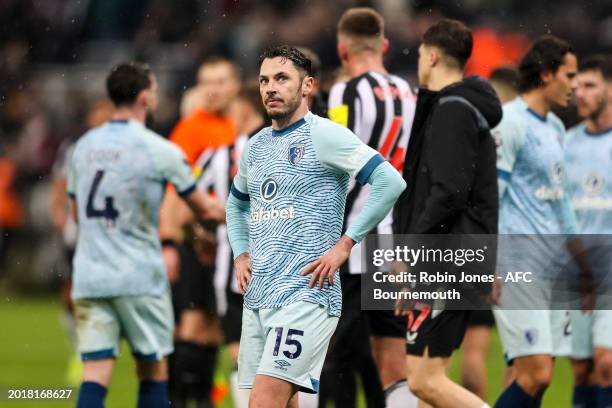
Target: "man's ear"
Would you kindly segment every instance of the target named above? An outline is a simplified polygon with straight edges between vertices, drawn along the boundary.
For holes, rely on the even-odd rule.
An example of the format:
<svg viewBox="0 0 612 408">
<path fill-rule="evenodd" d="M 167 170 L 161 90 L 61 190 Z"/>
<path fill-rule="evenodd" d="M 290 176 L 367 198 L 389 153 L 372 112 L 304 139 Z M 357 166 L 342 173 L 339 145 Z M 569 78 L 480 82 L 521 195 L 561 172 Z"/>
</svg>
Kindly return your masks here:
<svg viewBox="0 0 612 408">
<path fill-rule="evenodd" d="M 383 55 L 387 55 L 387 54 L 389 50 L 389 40 L 387 38 L 383 38 L 383 42 L 382 47 Z"/>
<path fill-rule="evenodd" d="M 135 101 L 137 105 L 147 107 L 149 104 L 150 91 L 147 89 L 143 89 L 145 90 L 140 91 Z"/>
<path fill-rule="evenodd" d="M 302 96 L 308 96 L 313 93 L 314 85 L 314 78 L 310 76 L 306 76 L 302 82 Z"/>
<path fill-rule="evenodd" d="M 435 47 L 428 47 L 427 49 L 428 55 L 427 57 L 429 62 L 432 67 L 437 65 L 440 61 L 441 59 L 441 55 L 440 50 Z"/>
<path fill-rule="evenodd" d="M 545 70 L 547 71 L 542 71 L 540 74 L 540 78 L 542 82 L 542 83 L 547 84 L 551 81 L 554 75 L 550 70 Z"/>
<path fill-rule="evenodd" d="M 337 52 L 339 57 L 341 61 L 347 61 L 348 59 L 348 49 L 344 41 L 338 39 L 337 48 Z"/>
</svg>

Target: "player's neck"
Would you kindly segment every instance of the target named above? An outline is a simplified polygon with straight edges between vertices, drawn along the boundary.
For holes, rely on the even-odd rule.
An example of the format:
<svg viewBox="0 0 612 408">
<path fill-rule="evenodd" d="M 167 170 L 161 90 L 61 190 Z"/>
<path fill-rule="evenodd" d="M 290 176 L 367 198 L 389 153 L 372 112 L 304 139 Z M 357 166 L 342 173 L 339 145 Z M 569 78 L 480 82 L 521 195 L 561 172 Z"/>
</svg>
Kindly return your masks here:
<svg viewBox="0 0 612 408">
<path fill-rule="evenodd" d="M 586 126 L 587 130 L 592 133 L 597 133 L 606 131 L 612 128 L 612 105 L 608 104 L 604 110 L 595 118 L 586 120 Z"/>
<path fill-rule="evenodd" d="M 144 124 L 146 119 L 146 111 L 137 107 L 117 107 L 114 112 L 112 116 L 112 120 L 134 120 Z"/>
<path fill-rule="evenodd" d="M 347 70 L 352 78 L 360 76 L 368 72 L 378 72 L 384 74 L 388 74 L 383 63 L 383 56 L 379 54 L 363 53 L 351 56 L 346 63 Z"/>
<path fill-rule="evenodd" d="M 545 117 L 551 109 L 551 105 L 546 99 L 543 93 L 540 89 L 534 89 L 521 94 L 521 97 L 530 109 L 539 115 Z"/>
<path fill-rule="evenodd" d="M 430 77 L 426 85 L 426 88 L 431 91 L 439 91 L 444 88 L 455 83 L 457 83 L 463 80 L 463 72 L 456 70 L 447 69 L 440 67 L 441 68 L 431 70 Z"/>
<path fill-rule="evenodd" d="M 278 131 L 283 129 L 296 122 L 304 117 L 308 111 L 308 107 L 306 102 L 307 101 L 303 100 L 299 107 L 290 115 L 285 118 L 277 119 L 272 119 L 272 128 Z"/>
</svg>

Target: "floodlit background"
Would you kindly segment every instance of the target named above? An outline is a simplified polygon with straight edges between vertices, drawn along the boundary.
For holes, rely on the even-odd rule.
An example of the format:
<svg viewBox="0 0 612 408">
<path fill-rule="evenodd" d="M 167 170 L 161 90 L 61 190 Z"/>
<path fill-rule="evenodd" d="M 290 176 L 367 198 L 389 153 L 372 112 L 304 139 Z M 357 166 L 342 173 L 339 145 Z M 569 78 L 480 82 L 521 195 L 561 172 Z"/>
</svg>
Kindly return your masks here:
<svg viewBox="0 0 612 408">
<path fill-rule="evenodd" d="M 59 291 L 61 278 L 67 271 L 61 238 L 50 212 L 50 184 L 66 146 L 85 131 L 88 111 L 104 98 L 104 79 L 112 64 L 133 59 L 150 63 L 159 77 L 161 102 L 153 129 L 166 136 L 178 120 L 181 95 L 196 83 L 196 70 L 205 56 L 224 55 L 238 62 L 245 80 L 256 76 L 258 55 L 265 46 L 286 43 L 310 47 L 322 60 L 324 89 L 329 87 L 339 63 L 336 53 L 335 26 L 340 14 L 351 5 L 374 6 L 386 18 L 386 34 L 392 45 L 386 62 L 390 71 L 404 75 L 416 86 L 416 51 L 422 32 L 442 15 L 461 19 L 474 29 L 475 49 L 467 71 L 485 76 L 495 67 L 516 63 L 533 37 L 550 32 L 571 42 L 579 55 L 612 50 L 612 1 L 476 0 L 381 0 L 377 1 L 323 0 L 0 0 L 0 387 L 71 386 L 69 362 L 72 346 L 64 328 Z M 124 352 L 115 374 L 107 406 L 135 406 L 136 382 L 128 352 Z M 570 406 L 571 378 L 568 361 L 560 361 L 545 400 L 545 407 Z M 489 360 L 491 402 L 500 393 L 503 361 L 496 336 Z M 229 366 L 223 355 L 217 378 L 220 406 L 232 406 L 223 391 Z M 39 405 L 19 402 L 18 407 Z"/>
</svg>

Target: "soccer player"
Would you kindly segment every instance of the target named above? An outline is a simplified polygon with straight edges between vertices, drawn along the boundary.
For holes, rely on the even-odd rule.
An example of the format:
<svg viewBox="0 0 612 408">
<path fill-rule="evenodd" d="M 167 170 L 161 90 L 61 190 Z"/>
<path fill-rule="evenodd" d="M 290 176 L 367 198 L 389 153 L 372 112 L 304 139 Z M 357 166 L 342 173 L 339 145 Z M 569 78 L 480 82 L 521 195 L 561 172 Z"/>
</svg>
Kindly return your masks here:
<svg viewBox="0 0 612 408">
<path fill-rule="evenodd" d="M 359 241 L 386 215 L 405 186 L 397 171 L 374 150 L 361 142 L 352 132 L 341 126 L 309 112 L 307 106 L 308 97 L 312 89 L 311 62 L 294 47 L 282 46 L 267 50 L 262 56 L 259 79 L 261 95 L 272 124 L 250 139 L 243 152 L 227 205 L 227 223 L 239 287 L 245 295 L 239 357 L 239 379 L 241 388 L 251 388 L 250 407 L 272 408 L 298 405 L 294 394 L 299 390 L 316 393 L 329 341 L 336 327 L 341 310 L 341 292 L 338 268 L 347 259 L 354 244 Z M 349 178 L 354 176 L 360 184 L 371 184 L 371 191 L 363 210 L 342 236 L 343 215 Z"/>
<path fill-rule="evenodd" d="M 463 69 L 472 52 L 472 33 L 464 24 L 455 20 L 443 19 L 428 28 L 419 47 L 418 76 L 421 87 L 418 93 L 416 111 L 407 152 L 404 177 L 409 187 L 397 203 L 394 215 L 394 232 L 408 234 L 493 234 L 497 231 L 498 197 L 496 181 L 496 162 L 495 143 L 489 130 L 500 122 L 502 110 L 499 100 L 491 86 L 483 78 L 475 77 L 463 78 Z M 437 407 L 461 407 L 480 408 L 486 405 L 479 397 L 450 380 L 447 375 L 447 369 L 452 353 L 462 342 L 471 311 L 442 310 L 432 314 L 430 306 L 418 310 L 409 310 L 408 341 L 406 347 L 408 384 L 413 393 L 426 402 Z"/>
<path fill-rule="evenodd" d="M 612 234 L 612 187 L 608 179 L 612 172 L 612 55 L 599 55 L 587 59 L 581 62 L 577 78 L 576 101 L 579 115 L 586 120 L 568 131 L 568 139 L 565 145 L 566 170 L 568 181 L 567 192 L 574 208 L 578 225 L 578 231 L 582 234 Z M 594 310 L 591 315 L 576 311 L 571 311 L 572 337 L 572 351 L 574 378 L 573 406 L 584 408 L 607 407 L 612 405 L 612 312 L 608 310 Z M 605 245 L 605 242 L 595 242 L 594 245 Z M 610 253 L 601 258 L 610 260 Z"/>
<path fill-rule="evenodd" d="M 544 36 L 535 41 L 521 61 L 519 68 L 521 96 L 504 106 L 503 119 L 494 132 L 498 142 L 498 174 L 500 205 L 499 234 L 531 234 L 535 237 L 547 234 L 571 234 L 575 232 L 575 219 L 564 191 L 564 158 L 562 144 L 566 134 L 563 124 L 551 111 L 554 106 L 564 107 L 569 104 L 576 81 L 577 61 L 575 53 L 567 42 L 552 36 Z M 551 379 L 554 356 L 569 354 L 570 338 L 568 313 L 563 310 L 507 310 L 504 298 L 524 288 L 517 285 L 502 288 L 500 308 L 493 309 L 508 364 L 512 364 L 516 379 L 502 394 L 494 406 L 498 408 L 539 406 L 543 394 Z M 535 250 L 539 245 L 520 251 L 521 261 L 539 269 L 540 263 L 550 261 L 555 254 Z M 539 279 L 544 283 L 551 278 L 541 273 Z M 518 243 L 508 250 L 516 251 L 520 247 Z M 502 270 L 515 270 L 503 268 L 507 265 L 497 265 Z M 538 244 L 548 238 L 540 238 Z"/>
<path fill-rule="evenodd" d="M 144 127 L 145 120 L 157 107 L 157 81 L 148 66 L 132 63 L 115 66 L 107 78 L 107 92 L 116 109 L 110 121 L 88 132 L 77 142 L 70 162 L 67 191 L 71 199 L 71 210 L 78 223 L 79 233 L 75 256 L 72 294 L 77 322 L 78 348 L 84 362 L 83 377 L 77 407 L 102 408 L 122 335 L 126 338 L 136 359 L 138 377 L 140 381 L 138 403 L 140 407 L 168 407 L 166 356 L 172 352 L 173 318 L 165 268 L 162 260 L 158 229 L 159 210 L 167 181 L 171 182 L 179 193 L 201 218 L 222 219 L 224 210 L 196 189 L 191 170 L 179 148 Z"/>
<path fill-rule="evenodd" d="M 329 117 L 354 132 L 362 141 L 380 152 L 398 171 L 402 170 L 415 108 L 415 98 L 409 85 L 404 79 L 388 73 L 382 61 L 390 44 L 384 35 L 384 21 L 382 15 L 370 8 L 360 7 L 347 10 L 341 17 L 337 25 L 338 53 L 343 69 L 351 76 L 348 81 L 336 84 L 330 91 L 329 106 Z M 367 399 L 374 406 L 386 406 L 390 408 L 411 406 L 416 404 L 416 398 L 411 395 L 407 386 L 404 359 L 405 351 L 406 319 L 395 315 L 390 311 L 361 311 L 360 294 L 362 268 L 358 244 L 353 250 L 347 263 L 342 269 L 343 312 L 335 336 L 334 346 L 330 352 L 330 361 L 342 377 L 343 387 L 335 388 L 337 405 L 354 405 L 356 387 L 353 371 L 361 374 Z M 368 187 L 357 184 L 349 189 L 344 221 L 349 224 L 361 211 L 369 191 Z M 391 234 L 392 215 L 390 212 L 375 230 L 380 234 Z M 379 371 L 379 379 L 370 370 L 372 356 Z M 356 332 L 363 337 L 362 341 L 356 341 Z M 385 392 L 383 396 L 380 383 Z"/>
<path fill-rule="evenodd" d="M 64 322 L 67 333 L 72 343 L 76 346 L 76 330 L 72 302 L 70 295 L 72 284 L 72 264 L 77 238 L 77 228 L 75 220 L 71 217 L 69 209 L 69 199 L 67 195 L 67 178 L 70 160 L 76 141 L 69 139 L 60 146 L 60 154 L 53 168 L 53 178 L 51 190 L 51 218 L 56 229 L 62 238 L 63 258 L 66 264 L 65 270 L 62 276 L 62 284 L 60 290 L 60 298 L 65 310 Z M 111 118 L 114 110 L 113 104 L 109 100 L 105 99 L 95 103 L 87 113 L 86 124 L 88 129 L 100 126 Z M 66 381 L 70 384 L 79 384 L 81 380 L 81 365 L 80 357 L 75 353 L 68 362 L 67 367 Z"/>
</svg>

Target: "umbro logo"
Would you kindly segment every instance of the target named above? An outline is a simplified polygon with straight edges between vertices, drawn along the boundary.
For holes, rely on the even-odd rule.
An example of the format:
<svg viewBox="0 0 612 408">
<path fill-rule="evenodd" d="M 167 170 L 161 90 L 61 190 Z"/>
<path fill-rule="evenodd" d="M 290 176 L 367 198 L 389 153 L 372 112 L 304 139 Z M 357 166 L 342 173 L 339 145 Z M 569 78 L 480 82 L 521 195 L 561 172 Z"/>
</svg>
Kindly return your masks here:
<svg viewBox="0 0 612 408">
<path fill-rule="evenodd" d="M 292 365 L 288 362 L 284 360 L 282 360 L 278 359 L 280 360 L 276 360 L 273 362 L 277 364 L 278 365 L 273 368 L 279 369 L 283 371 L 287 371 L 287 367 L 291 366 Z"/>
</svg>

